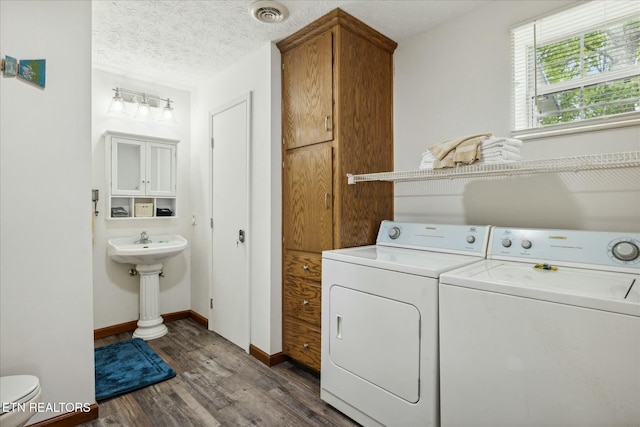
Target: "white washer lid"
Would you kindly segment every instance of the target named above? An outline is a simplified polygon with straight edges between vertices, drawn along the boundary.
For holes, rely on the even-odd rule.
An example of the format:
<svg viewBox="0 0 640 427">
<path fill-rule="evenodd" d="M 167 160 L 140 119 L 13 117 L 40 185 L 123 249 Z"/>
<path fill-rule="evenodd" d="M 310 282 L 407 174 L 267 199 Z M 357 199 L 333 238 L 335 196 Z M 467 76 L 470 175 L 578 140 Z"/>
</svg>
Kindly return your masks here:
<svg viewBox="0 0 640 427">
<path fill-rule="evenodd" d="M 5 404 L 9 404 L 9 410 L 12 403 L 22 403 L 30 400 L 36 395 L 40 387 L 38 377 L 31 375 L 15 375 L 0 377 L 0 400 L 4 409 Z"/>
<path fill-rule="evenodd" d="M 556 271 L 534 269 L 534 264 L 494 260 L 487 260 L 470 266 L 444 273 L 440 278 L 440 284 L 461 286 L 486 291 L 578 306 L 632 315 L 640 316 L 640 275 L 559 266 Z"/>
</svg>

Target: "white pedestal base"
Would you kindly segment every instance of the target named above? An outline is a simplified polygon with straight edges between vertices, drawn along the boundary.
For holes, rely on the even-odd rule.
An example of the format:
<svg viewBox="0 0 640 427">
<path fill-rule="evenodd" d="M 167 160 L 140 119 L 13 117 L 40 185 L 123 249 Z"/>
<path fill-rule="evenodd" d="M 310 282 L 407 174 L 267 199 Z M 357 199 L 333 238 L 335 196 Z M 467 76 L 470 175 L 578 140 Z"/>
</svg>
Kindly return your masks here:
<svg viewBox="0 0 640 427">
<path fill-rule="evenodd" d="M 145 340 L 149 340 L 161 337 L 167 334 L 168 330 L 163 323 L 163 319 L 159 314 L 159 274 L 162 269 L 162 263 L 148 265 L 136 265 L 136 269 L 140 276 L 140 317 L 137 323 L 138 327 L 133 334 L 133 338 L 141 338 Z"/>
</svg>

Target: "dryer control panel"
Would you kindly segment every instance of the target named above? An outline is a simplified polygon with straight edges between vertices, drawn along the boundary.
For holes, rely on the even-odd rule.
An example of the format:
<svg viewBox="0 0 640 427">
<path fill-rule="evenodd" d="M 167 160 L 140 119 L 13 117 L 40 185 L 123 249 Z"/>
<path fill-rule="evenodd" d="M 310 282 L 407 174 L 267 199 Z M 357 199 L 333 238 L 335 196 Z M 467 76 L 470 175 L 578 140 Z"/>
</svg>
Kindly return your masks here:
<svg viewBox="0 0 640 427">
<path fill-rule="evenodd" d="M 388 221 L 382 221 L 376 241 L 377 245 L 400 247 L 441 252 L 466 254 L 485 257 L 489 236 L 490 226 L 429 224 Z"/>
<path fill-rule="evenodd" d="M 595 268 L 616 271 L 640 272 L 640 233 L 627 233 L 568 230 L 529 229 L 493 227 L 488 254 L 488 258 L 496 259 L 517 260 L 529 259 L 533 262 L 543 262 L 551 264 L 585 266 L 591 265 Z"/>
</svg>

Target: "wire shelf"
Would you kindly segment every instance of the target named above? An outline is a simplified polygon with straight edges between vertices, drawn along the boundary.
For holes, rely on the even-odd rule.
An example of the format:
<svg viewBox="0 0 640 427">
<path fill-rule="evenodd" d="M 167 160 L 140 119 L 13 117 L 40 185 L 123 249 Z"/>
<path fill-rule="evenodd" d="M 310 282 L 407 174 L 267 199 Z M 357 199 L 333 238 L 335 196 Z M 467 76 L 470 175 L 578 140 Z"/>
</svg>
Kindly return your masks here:
<svg viewBox="0 0 640 427">
<path fill-rule="evenodd" d="M 497 164 L 480 164 L 444 169 L 432 169 L 362 174 L 347 174 L 348 184 L 355 184 L 359 182 L 376 181 L 389 181 L 396 182 L 419 181 L 473 177 L 505 176 L 577 171 L 604 169 L 638 167 L 640 166 L 640 151 L 611 153 L 579 156 L 553 159 L 522 161 Z"/>
</svg>

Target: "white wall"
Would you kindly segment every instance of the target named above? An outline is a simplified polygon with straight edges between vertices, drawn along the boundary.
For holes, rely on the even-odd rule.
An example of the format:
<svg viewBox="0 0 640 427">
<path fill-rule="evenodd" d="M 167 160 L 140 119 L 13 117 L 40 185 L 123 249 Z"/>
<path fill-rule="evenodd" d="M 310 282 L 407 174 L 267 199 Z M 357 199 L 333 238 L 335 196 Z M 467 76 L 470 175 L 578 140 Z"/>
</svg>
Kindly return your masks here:
<svg viewBox="0 0 640 427">
<path fill-rule="evenodd" d="M 0 3 L 0 39 L 2 55 L 9 55 L 19 59 L 46 59 L 46 88 L 42 89 L 15 78 L 0 78 L 0 316 L 0 375 L 33 374 L 40 378 L 43 401 L 49 403 L 95 403 L 92 314 L 91 205 L 90 193 L 91 185 L 91 3 L 76 1 L 4 1 Z M 61 414 L 54 412 L 43 412 L 32 418 L 32 423 Z"/>
<path fill-rule="evenodd" d="M 433 30 L 400 42 L 395 54 L 395 171 L 417 169 L 423 152 L 431 145 L 458 136 L 486 132 L 508 136 L 510 131 L 511 77 L 510 28 L 514 25 L 573 3 L 568 1 L 496 1 L 465 16 L 452 20 Z M 510 226 L 629 231 L 640 231 L 640 174 L 637 169 L 554 174 L 498 179 L 439 181 L 396 185 L 395 220 L 444 223 L 488 224 Z M 526 141 L 522 150 L 524 159 L 540 159 L 635 150 L 640 150 L 640 128 L 635 127 Z"/>
<path fill-rule="evenodd" d="M 251 170 L 250 225 L 247 238 L 251 240 L 250 268 L 251 330 L 250 343 L 271 355 L 281 351 L 281 219 L 280 118 L 280 53 L 274 45 L 267 43 L 220 74 L 213 76 L 208 86 L 198 88 L 193 97 L 192 129 L 191 200 L 193 212 L 199 220 L 193 231 L 191 258 L 192 276 L 192 291 L 191 306 L 193 310 L 208 317 L 211 280 L 211 232 L 209 220 L 211 214 L 210 137 L 210 113 L 218 107 L 242 96 L 248 92 L 252 92 L 251 155 Z M 226 254 L 212 254 L 223 258 Z"/>
<path fill-rule="evenodd" d="M 128 271 L 133 265 L 115 263 L 107 255 L 107 240 L 114 237 L 138 235 L 144 230 L 152 236 L 157 233 L 181 235 L 190 241 L 192 228 L 190 204 L 191 120 L 191 96 L 189 92 L 129 78 L 110 72 L 93 69 L 93 123 L 91 140 L 92 144 L 92 188 L 99 189 L 100 199 L 98 206 L 99 214 L 94 221 L 93 275 L 94 297 L 94 328 L 98 329 L 138 319 L 139 307 L 139 276 L 129 276 Z M 107 173 L 105 169 L 105 139 L 103 135 L 107 130 L 181 140 L 178 146 L 177 209 L 175 218 L 143 219 L 109 219 Z M 177 118 L 177 125 L 168 125 L 152 120 L 141 120 L 131 116 L 114 116 L 107 113 L 116 86 L 170 98 Z M 184 252 L 163 262 L 164 277 L 160 278 L 159 314 L 190 310 L 190 248 Z"/>
</svg>

